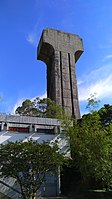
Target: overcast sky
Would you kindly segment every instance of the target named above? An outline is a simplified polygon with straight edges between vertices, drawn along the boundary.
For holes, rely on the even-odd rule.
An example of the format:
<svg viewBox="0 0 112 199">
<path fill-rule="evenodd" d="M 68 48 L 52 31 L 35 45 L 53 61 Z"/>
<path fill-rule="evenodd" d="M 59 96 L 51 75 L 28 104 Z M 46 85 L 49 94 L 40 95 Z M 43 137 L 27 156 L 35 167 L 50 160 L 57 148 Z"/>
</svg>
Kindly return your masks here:
<svg viewBox="0 0 112 199">
<path fill-rule="evenodd" d="M 37 48 L 38 43 L 43 29 L 48 27 L 79 35 L 83 40 L 84 48 L 84 52 L 78 61 L 76 66 L 77 72 L 78 88 L 81 113 L 84 114 L 87 100 L 90 94 L 97 93 L 96 95 L 101 101 L 101 105 L 108 103 L 112 104 L 112 0 L 40 0 L 0 0 L 0 95 L 2 98 L 0 105 L 0 112 L 12 113 L 22 100 L 29 98 L 33 98 L 37 96 L 45 96 L 46 90 L 46 66 L 43 62 L 36 60 Z"/>
</svg>

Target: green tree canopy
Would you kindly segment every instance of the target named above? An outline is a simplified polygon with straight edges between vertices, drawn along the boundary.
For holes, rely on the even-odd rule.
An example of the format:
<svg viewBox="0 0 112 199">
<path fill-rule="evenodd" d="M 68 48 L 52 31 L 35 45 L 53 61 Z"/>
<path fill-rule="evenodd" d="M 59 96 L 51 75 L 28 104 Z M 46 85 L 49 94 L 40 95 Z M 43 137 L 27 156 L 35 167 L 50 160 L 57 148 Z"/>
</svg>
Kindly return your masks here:
<svg viewBox="0 0 112 199">
<path fill-rule="evenodd" d="M 72 155 L 73 161 L 73 165 L 78 168 L 82 176 L 84 181 L 89 181 L 89 179 L 94 178 L 97 182 L 98 180 L 101 182 L 100 186 L 107 188 L 112 188 L 112 132 L 111 128 L 103 128 L 101 122 L 100 117 L 97 111 L 93 112 L 83 116 L 81 120 L 76 121 L 75 119 L 74 124 L 74 126 L 69 126 L 67 132 L 68 132 L 68 136 L 71 146 Z"/>
<path fill-rule="evenodd" d="M 103 105 L 105 106 L 101 108 L 98 112 L 100 116 L 102 124 L 105 126 L 106 124 L 106 126 L 112 123 L 112 105 L 106 104 Z"/>
<path fill-rule="evenodd" d="M 92 94 L 91 94 L 89 98 L 87 100 L 88 104 L 87 102 L 86 110 L 87 109 L 91 112 L 92 112 L 98 109 L 100 101 L 101 100 L 97 100 L 96 95 L 96 93 Z"/>
<path fill-rule="evenodd" d="M 51 172 L 55 172 L 57 171 L 57 167 L 62 165 L 64 161 L 64 156 L 58 152 L 58 148 L 56 144 L 51 147 L 48 143 L 44 143 L 40 144 L 36 142 L 30 141 L 26 142 L 19 142 L 15 143 L 9 142 L 8 144 L 4 145 L 0 145 L 0 176 L 3 177 L 11 177 L 15 178 L 20 186 L 21 192 L 23 199 L 35 198 L 36 193 L 39 188 L 45 179 L 46 173 Z"/>
<path fill-rule="evenodd" d="M 63 112 L 62 108 L 58 106 L 55 102 L 48 98 L 40 99 L 38 97 L 36 98 L 32 101 L 28 99 L 25 100 L 22 104 L 22 106 L 20 106 L 16 109 L 15 113 L 20 115 L 27 116 L 45 117 L 52 118 L 58 118 L 62 117 L 63 113 Z"/>
<path fill-rule="evenodd" d="M 91 94 L 89 98 L 87 100 L 88 103 L 87 104 L 86 109 L 90 110 L 89 111 L 89 113 L 91 113 L 95 111 L 97 111 L 100 117 L 100 120 L 103 126 L 107 126 L 111 124 L 112 122 L 112 105 L 106 104 L 104 104 L 104 106 L 98 110 L 99 105 L 100 101 L 101 100 L 96 100 L 98 99 L 94 96 L 97 94 Z M 88 114 L 84 115 L 87 117 Z"/>
</svg>

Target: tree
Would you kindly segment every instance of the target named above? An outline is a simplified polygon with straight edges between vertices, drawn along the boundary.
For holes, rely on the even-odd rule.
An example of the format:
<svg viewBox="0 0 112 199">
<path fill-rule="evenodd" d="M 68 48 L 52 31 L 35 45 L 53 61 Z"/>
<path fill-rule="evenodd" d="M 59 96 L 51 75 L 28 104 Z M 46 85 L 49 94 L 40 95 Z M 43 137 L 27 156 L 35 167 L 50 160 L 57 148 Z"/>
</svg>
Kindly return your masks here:
<svg viewBox="0 0 112 199">
<path fill-rule="evenodd" d="M 105 106 L 101 108 L 98 112 L 100 116 L 103 127 L 104 126 L 110 125 L 112 122 L 112 105 L 106 104 L 103 105 Z"/>
<path fill-rule="evenodd" d="M 100 117 L 100 120 L 103 126 L 105 127 L 111 124 L 112 122 L 112 105 L 106 104 L 104 104 L 104 106 L 98 110 L 98 113 Z M 89 98 L 87 100 L 88 102 L 86 108 L 87 110 L 88 108 L 90 113 L 95 111 L 97 110 L 99 106 L 100 100 L 97 100 L 95 96 L 97 94 L 91 94 Z"/>
<path fill-rule="evenodd" d="M 31 198 L 34 199 L 36 195 L 37 190 L 38 190 L 45 179 L 46 175 L 46 173 L 51 172 L 56 172 L 58 167 L 62 165 L 64 161 L 64 156 L 58 152 L 58 148 L 56 144 L 52 145 L 52 148 L 48 143 L 44 143 L 40 144 L 36 142 L 30 141 L 26 142 L 18 142 L 14 143 L 10 142 L 8 144 L 0 146 L 0 173 L 1 177 L 12 177 L 16 179 L 20 187 L 23 199 L 27 199 Z"/>
<path fill-rule="evenodd" d="M 27 116 L 39 116 L 40 114 L 40 112 L 38 108 L 36 108 L 37 103 L 38 105 L 39 99 L 40 98 L 36 98 L 36 99 L 32 101 L 28 99 L 27 98 L 24 102 L 23 100 L 22 106 L 20 106 L 16 109 L 15 113 L 20 115 Z"/>
<path fill-rule="evenodd" d="M 57 118 L 61 118 L 63 114 L 63 112 L 62 108 L 58 106 L 55 102 L 48 98 L 40 99 L 38 97 L 36 98 L 32 101 L 28 99 L 25 100 L 22 104 L 22 106 L 18 107 L 15 112 L 17 114 L 25 116 L 33 116 L 40 117 Z"/>
<path fill-rule="evenodd" d="M 99 106 L 100 100 L 97 100 L 96 97 L 96 93 L 92 94 L 91 94 L 89 98 L 87 100 L 88 103 L 87 104 L 86 109 L 89 109 L 90 112 L 95 111 Z"/>
<path fill-rule="evenodd" d="M 84 182 L 89 182 L 90 179 L 94 177 L 97 182 L 98 179 L 101 183 L 100 186 L 107 188 L 112 188 L 112 132 L 111 128 L 106 129 L 102 127 L 101 120 L 100 122 L 100 117 L 97 111 L 93 112 L 83 116 L 81 120 L 76 121 L 75 119 L 74 124 L 74 126 L 69 126 L 67 130 L 68 136 L 71 146 L 73 165 L 78 168 L 82 176 Z"/>
<path fill-rule="evenodd" d="M 57 105 L 54 101 L 49 98 L 43 98 L 45 99 L 40 99 L 39 103 L 39 107 L 36 108 L 40 108 L 39 109 L 43 117 L 54 118 L 61 118 L 63 114 L 63 112 L 62 108 Z"/>
</svg>

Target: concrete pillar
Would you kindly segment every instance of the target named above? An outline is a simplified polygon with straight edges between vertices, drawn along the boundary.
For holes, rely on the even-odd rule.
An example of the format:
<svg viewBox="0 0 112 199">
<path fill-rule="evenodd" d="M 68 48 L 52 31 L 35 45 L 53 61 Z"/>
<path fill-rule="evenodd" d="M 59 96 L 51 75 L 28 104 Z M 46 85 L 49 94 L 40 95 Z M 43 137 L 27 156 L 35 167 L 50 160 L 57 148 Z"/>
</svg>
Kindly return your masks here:
<svg viewBox="0 0 112 199">
<path fill-rule="evenodd" d="M 3 125 L 3 129 L 4 131 L 8 131 L 9 127 L 9 123 L 4 123 Z"/>
<path fill-rule="evenodd" d="M 36 125 L 33 125 L 32 130 L 33 132 L 37 132 L 37 130 Z"/>
<path fill-rule="evenodd" d="M 45 62 L 47 66 L 47 97 L 48 97 L 56 102 L 59 106 L 63 107 L 63 108 L 68 115 L 73 116 L 78 119 L 80 116 L 78 97 L 77 85 L 75 64 L 79 58 L 83 51 L 83 48 L 82 39 L 78 36 L 74 34 L 71 34 L 56 30 L 47 28 L 43 31 L 38 47 L 38 51 L 37 58 Z"/>
<path fill-rule="evenodd" d="M 9 123 L 7 123 L 6 130 L 7 132 L 9 129 L 9 125 L 10 127 Z"/>
<path fill-rule="evenodd" d="M 54 132 L 55 134 L 59 133 L 59 131 L 58 126 L 54 126 Z"/>
<path fill-rule="evenodd" d="M 4 131 L 4 122 L 2 122 L 1 127 L 1 131 Z"/>
<path fill-rule="evenodd" d="M 29 132 L 32 132 L 32 123 L 29 127 Z"/>
</svg>

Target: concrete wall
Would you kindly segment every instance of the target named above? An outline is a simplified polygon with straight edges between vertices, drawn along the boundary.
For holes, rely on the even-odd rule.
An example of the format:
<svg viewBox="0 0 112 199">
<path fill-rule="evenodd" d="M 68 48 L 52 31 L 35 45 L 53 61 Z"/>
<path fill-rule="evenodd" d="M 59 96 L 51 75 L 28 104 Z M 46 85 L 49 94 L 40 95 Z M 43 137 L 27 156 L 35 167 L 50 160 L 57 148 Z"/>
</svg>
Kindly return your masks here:
<svg viewBox="0 0 112 199">
<path fill-rule="evenodd" d="M 46 118 L 34 117 L 23 116 L 11 115 L 0 115 L 0 122 L 15 123 L 30 124 L 34 124 L 47 125 L 51 125 L 55 126 L 60 125 L 60 121 L 57 119 Z"/>
</svg>

